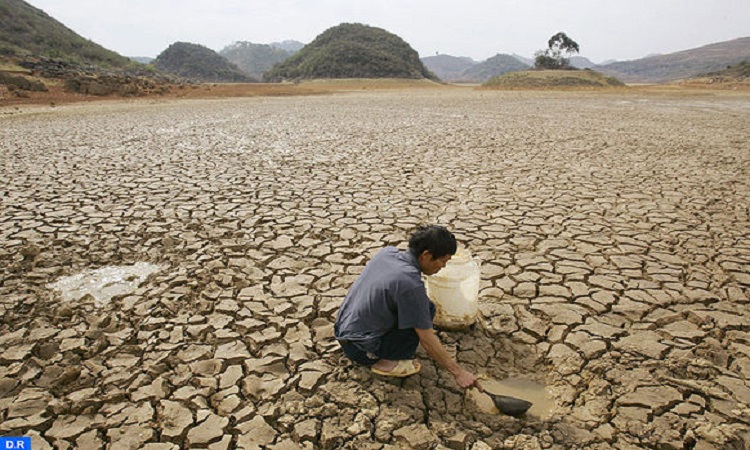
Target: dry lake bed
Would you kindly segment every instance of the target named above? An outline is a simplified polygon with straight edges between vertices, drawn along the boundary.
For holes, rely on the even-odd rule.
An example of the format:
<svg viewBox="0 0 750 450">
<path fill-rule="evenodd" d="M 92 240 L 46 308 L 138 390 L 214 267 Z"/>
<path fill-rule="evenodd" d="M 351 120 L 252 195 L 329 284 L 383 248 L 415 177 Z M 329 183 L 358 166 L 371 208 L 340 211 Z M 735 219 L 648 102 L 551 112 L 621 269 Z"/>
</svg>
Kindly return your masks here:
<svg viewBox="0 0 750 450">
<path fill-rule="evenodd" d="M 425 449 L 745 449 L 750 441 L 750 94 L 717 91 L 511 92 L 447 89 L 364 92 L 300 97 L 119 102 L 0 110 L 0 436 L 32 436 L 34 450 L 51 449 Z M 400 382 L 380 378 L 346 361 L 331 333 L 341 298 L 373 253 L 385 245 L 403 246 L 411 228 L 423 222 L 449 226 L 481 263 L 480 318 L 472 330 L 439 332 L 440 339 L 463 365 L 512 393 L 537 399 L 545 406 L 519 419 L 495 414 L 477 392 L 464 392 L 422 352 L 423 372 Z"/>
</svg>

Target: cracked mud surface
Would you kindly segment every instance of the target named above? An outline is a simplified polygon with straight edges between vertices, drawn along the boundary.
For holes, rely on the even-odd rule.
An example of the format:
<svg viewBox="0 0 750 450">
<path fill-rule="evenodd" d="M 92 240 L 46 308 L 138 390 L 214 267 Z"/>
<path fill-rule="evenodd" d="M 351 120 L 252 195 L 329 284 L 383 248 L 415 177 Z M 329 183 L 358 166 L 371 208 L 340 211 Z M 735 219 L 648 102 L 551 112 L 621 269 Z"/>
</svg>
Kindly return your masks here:
<svg viewBox="0 0 750 450">
<path fill-rule="evenodd" d="M 750 445 L 750 135 L 750 96 L 744 94 L 687 95 L 404 91 L 309 97 L 80 105 L 0 116 L 0 197 L 0 435 L 31 435 L 36 449 L 177 449 L 449 448 L 740 449 Z M 549 417 L 516 419 L 483 413 L 443 370 L 423 358 L 423 372 L 404 381 L 386 381 L 346 362 L 331 335 L 339 301 L 371 255 L 385 245 L 403 245 L 411 228 L 420 223 L 439 223 L 452 229 L 482 263 L 479 324 L 467 332 L 440 332 L 441 340 L 466 368 L 495 379 L 519 376 L 547 384 L 556 403 Z M 141 261 L 164 267 L 133 292 L 98 308 L 91 296 L 69 303 L 46 287 L 64 275 Z"/>
</svg>

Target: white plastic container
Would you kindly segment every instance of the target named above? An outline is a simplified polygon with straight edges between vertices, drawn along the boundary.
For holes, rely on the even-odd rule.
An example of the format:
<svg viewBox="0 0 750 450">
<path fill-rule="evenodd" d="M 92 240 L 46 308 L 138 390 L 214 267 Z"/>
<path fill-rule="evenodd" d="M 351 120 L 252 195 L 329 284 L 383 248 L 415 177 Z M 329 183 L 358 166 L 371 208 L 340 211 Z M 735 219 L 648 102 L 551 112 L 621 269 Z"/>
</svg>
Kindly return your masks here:
<svg viewBox="0 0 750 450">
<path fill-rule="evenodd" d="M 459 247 L 456 253 L 448 262 L 444 268 L 434 275 L 426 277 L 426 286 L 427 294 L 436 306 L 436 315 L 434 321 L 434 325 L 439 328 L 453 330 L 469 328 L 476 321 L 478 314 L 478 297 L 480 282 L 480 268 L 478 262 L 472 258 L 471 253 L 466 249 Z"/>
</svg>

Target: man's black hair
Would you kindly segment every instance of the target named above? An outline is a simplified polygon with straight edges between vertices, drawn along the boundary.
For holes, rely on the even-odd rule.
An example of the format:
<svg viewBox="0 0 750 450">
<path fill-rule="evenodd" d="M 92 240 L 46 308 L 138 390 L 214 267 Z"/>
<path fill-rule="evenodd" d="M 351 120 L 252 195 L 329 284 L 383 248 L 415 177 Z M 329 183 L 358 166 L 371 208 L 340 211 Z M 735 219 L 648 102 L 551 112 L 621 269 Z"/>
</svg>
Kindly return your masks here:
<svg viewBox="0 0 750 450">
<path fill-rule="evenodd" d="M 409 240 L 409 249 L 414 256 L 419 257 L 425 250 L 429 251 L 433 258 L 439 258 L 448 255 L 452 255 L 456 253 L 457 247 L 457 243 L 454 235 L 444 227 L 435 225 L 425 226 L 423 225 L 416 228 Z"/>
</svg>

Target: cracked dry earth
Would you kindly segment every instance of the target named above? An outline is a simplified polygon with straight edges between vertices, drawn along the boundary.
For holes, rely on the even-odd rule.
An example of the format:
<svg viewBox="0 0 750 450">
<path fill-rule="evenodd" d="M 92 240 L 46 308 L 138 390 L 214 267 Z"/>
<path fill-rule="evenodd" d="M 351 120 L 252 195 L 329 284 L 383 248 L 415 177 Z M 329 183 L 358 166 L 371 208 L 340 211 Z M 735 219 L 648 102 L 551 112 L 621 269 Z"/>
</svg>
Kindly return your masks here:
<svg viewBox="0 0 750 450">
<path fill-rule="evenodd" d="M 304 97 L 91 104 L 0 115 L 2 175 L 0 221 L 0 435 L 32 435 L 35 449 L 386 449 L 390 448 L 443 449 L 741 449 L 750 446 L 750 95 L 724 93 L 511 93 L 445 89 Z M 423 372 L 402 382 L 378 378 L 346 361 L 332 337 L 332 326 L 340 300 L 372 254 L 384 245 L 403 245 L 411 229 L 422 222 L 448 225 L 483 264 L 479 322 L 472 330 L 438 333 L 450 351 L 470 370 L 497 380 L 513 375 L 547 384 L 554 406 L 547 417 L 514 418 L 483 412 L 447 373 L 422 356 Z M 86 270 L 140 262 L 159 264 L 163 268 L 130 293 L 98 306 L 90 296 L 66 302 L 48 284 Z"/>
</svg>

